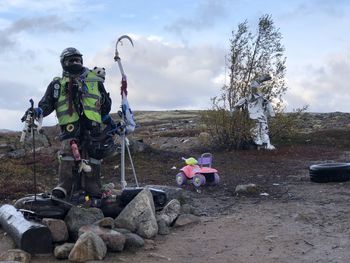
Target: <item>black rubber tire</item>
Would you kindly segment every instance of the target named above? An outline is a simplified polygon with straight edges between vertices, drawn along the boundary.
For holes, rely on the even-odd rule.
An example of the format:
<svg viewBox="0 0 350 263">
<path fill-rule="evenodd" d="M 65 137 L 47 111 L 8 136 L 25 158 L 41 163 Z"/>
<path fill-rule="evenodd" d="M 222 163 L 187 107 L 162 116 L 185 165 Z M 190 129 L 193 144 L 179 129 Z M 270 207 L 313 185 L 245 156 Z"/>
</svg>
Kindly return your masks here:
<svg viewBox="0 0 350 263">
<path fill-rule="evenodd" d="M 35 213 L 37 217 L 42 218 L 48 218 L 63 219 L 67 213 L 70 207 L 62 205 L 51 199 L 48 195 L 44 194 L 37 194 L 37 196 L 32 195 L 24 197 L 16 201 L 14 205 L 17 209 L 23 209 L 31 211 Z"/>
<path fill-rule="evenodd" d="M 310 165 L 309 170 L 310 180 L 313 182 L 321 183 L 334 182 L 342 182 L 349 181 L 350 179 L 350 163 L 326 163 L 322 164 Z"/>
</svg>

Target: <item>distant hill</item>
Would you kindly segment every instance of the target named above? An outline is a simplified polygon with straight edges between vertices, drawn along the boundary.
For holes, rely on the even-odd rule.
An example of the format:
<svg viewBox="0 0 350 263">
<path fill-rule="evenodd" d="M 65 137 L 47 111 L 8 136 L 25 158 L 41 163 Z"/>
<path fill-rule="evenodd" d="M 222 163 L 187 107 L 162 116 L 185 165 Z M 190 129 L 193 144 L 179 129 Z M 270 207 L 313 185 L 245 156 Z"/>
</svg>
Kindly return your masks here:
<svg viewBox="0 0 350 263">
<path fill-rule="evenodd" d="M 0 129 L 0 133 L 12 133 L 17 131 L 13 131 L 8 129 Z"/>
</svg>

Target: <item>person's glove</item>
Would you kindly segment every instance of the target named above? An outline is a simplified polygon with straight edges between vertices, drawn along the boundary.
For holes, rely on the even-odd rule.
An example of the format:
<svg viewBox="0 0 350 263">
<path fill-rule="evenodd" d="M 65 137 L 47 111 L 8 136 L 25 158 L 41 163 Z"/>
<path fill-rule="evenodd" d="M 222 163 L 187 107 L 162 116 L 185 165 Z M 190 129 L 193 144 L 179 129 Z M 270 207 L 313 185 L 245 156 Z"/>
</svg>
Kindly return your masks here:
<svg viewBox="0 0 350 263">
<path fill-rule="evenodd" d="M 43 112 L 41 108 L 39 107 L 37 108 L 28 108 L 26 111 L 24 115 L 21 119 L 21 120 L 23 123 L 26 119 L 28 115 L 29 115 L 35 119 L 37 120 L 41 119 L 43 115 L 42 114 Z"/>
<path fill-rule="evenodd" d="M 106 126 L 104 130 L 104 133 L 108 135 L 112 135 L 116 134 L 120 135 L 121 128 L 121 124 L 120 123 L 116 124 L 110 116 L 111 115 L 104 115 L 102 119 L 103 122 Z"/>
<path fill-rule="evenodd" d="M 43 110 L 39 107 L 35 108 L 34 109 L 34 118 L 38 120 L 42 118 L 43 116 Z"/>
</svg>

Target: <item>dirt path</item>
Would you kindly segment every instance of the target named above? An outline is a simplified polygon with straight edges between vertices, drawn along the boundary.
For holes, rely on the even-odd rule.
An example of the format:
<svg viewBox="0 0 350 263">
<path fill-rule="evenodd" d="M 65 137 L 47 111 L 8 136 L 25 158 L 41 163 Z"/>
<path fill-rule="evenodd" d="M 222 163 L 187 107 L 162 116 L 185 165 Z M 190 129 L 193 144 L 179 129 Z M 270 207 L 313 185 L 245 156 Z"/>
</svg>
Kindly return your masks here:
<svg viewBox="0 0 350 263">
<path fill-rule="evenodd" d="M 350 229 L 349 225 L 350 211 L 349 205 L 350 197 L 350 183 L 334 184 L 318 184 L 306 183 L 291 186 L 288 192 L 291 198 L 284 200 L 263 200 L 257 203 L 250 200 L 241 201 L 234 205 L 228 215 L 217 217 L 203 217 L 200 224 L 177 229 L 168 236 L 156 238 L 156 249 L 152 251 L 140 251 L 135 254 L 119 256 L 127 262 L 133 260 L 145 262 L 259 262 L 339 262 L 350 262 Z"/>
<path fill-rule="evenodd" d="M 307 169 L 311 164 L 331 161 L 350 162 L 350 152 L 333 147 L 300 145 L 281 147 L 274 152 L 258 151 L 226 152 L 215 153 L 215 167 L 219 169 L 222 181 L 218 187 L 205 187 L 201 193 L 196 193 L 190 187 L 185 189 L 189 194 L 192 206 L 200 211 L 201 223 L 171 230 L 168 236 L 157 236 L 151 244 L 136 252 L 109 253 L 103 262 L 189 262 L 193 263 L 212 262 L 242 262 L 247 263 L 251 262 L 322 263 L 350 263 L 350 182 L 321 184 L 309 182 Z M 179 158 L 178 154 L 155 154 L 150 156 L 146 155 L 157 169 L 149 170 L 149 160 L 137 162 L 138 170 L 143 172 L 142 183 L 174 185 L 174 171 L 170 169 Z M 234 191 L 236 184 L 257 183 L 260 192 L 267 192 L 269 196 L 235 196 Z M 13 246 L 13 242 L 0 230 L 0 253 Z M 34 256 L 31 262 L 69 262 L 56 260 L 51 256 Z M 159 170 L 159 175 L 153 172 Z"/>
<path fill-rule="evenodd" d="M 189 262 L 193 263 L 212 262 L 255 262 L 327 262 L 350 263 L 350 229 L 349 225 L 350 211 L 349 205 L 350 199 L 350 183 L 315 184 L 308 181 L 290 185 L 285 197 L 277 200 L 272 198 L 242 198 L 234 201 L 222 216 L 203 216 L 201 223 L 171 230 L 171 235 L 156 237 L 154 244 L 136 252 L 124 252 L 120 254 L 109 254 L 103 262 Z M 55 260 L 52 256 L 35 256 L 31 262 L 69 262 Z M 0 248 L 6 245 L 3 233 Z"/>
</svg>

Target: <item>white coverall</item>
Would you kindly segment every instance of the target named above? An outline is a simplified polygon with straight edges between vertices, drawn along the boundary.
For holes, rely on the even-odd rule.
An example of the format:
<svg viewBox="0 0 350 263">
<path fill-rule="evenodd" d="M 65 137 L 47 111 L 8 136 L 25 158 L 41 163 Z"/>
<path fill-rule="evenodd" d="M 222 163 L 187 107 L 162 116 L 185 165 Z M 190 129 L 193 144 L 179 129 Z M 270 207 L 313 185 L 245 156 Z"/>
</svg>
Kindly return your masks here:
<svg viewBox="0 0 350 263">
<path fill-rule="evenodd" d="M 267 149 L 271 150 L 276 149 L 270 142 L 267 118 L 276 116 L 270 102 L 264 97 L 262 93 L 256 92 L 259 85 L 257 82 L 253 81 L 252 86 L 251 84 L 252 89 L 252 93 L 247 97 L 241 98 L 233 107 L 238 108 L 247 107 L 250 119 L 255 120 L 255 127 L 251 131 L 253 139 L 256 145 L 261 146 L 265 144 Z"/>
</svg>

